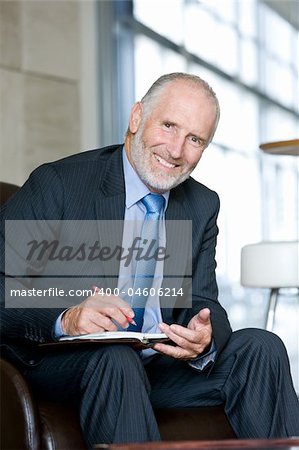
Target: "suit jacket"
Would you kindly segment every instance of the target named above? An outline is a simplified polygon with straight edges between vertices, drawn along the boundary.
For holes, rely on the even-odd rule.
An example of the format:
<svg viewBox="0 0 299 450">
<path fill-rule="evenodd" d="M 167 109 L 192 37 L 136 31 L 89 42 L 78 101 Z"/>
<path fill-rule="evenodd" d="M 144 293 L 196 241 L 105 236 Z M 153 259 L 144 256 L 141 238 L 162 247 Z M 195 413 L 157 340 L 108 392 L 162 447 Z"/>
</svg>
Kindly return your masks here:
<svg viewBox="0 0 299 450">
<path fill-rule="evenodd" d="M 122 146 L 118 145 L 81 153 L 53 162 L 42 165 L 34 171 L 21 189 L 6 204 L 1 211 L 2 219 L 9 220 L 120 220 L 124 219 L 125 203 L 125 191 L 122 161 Z M 162 319 L 167 323 L 187 324 L 193 315 L 203 308 L 208 307 L 211 311 L 213 334 L 218 353 L 222 350 L 230 335 L 231 330 L 226 313 L 218 301 L 218 292 L 215 275 L 215 249 L 218 230 L 216 223 L 219 207 L 219 200 L 217 194 L 191 178 L 171 190 L 165 220 L 192 220 L 192 308 L 162 308 Z M 3 220 L 1 231 L 1 297 L 2 303 L 1 326 L 1 344 L 5 357 L 31 365 L 39 362 L 40 354 L 38 344 L 55 340 L 54 333 L 54 323 L 64 308 L 42 308 L 8 309 L 4 307 L 4 235 Z"/>
</svg>

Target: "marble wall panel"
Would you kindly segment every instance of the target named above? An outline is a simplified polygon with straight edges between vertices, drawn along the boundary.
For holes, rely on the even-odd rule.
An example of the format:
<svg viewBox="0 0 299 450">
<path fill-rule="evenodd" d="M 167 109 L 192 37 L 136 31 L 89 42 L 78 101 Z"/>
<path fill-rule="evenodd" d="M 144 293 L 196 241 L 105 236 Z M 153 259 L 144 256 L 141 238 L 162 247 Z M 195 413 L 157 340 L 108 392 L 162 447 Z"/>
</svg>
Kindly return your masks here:
<svg viewBox="0 0 299 450">
<path fill-rule="evenodd" d="M 39 165 L 47 161 L 55 160 L 80 151 L 80 128 L 79 105 L 79 92 L 77 83 L 61 81 L 39 77 L 31 75 L 26 75 L 24 81 L 24 93 L 25 127 L 26 139 L 25 152 L 26 170 L 27 174 Z"/>
<path fill-rule="evenodd" d="M 11 68 L 20 69 L 22 57 L 21 34 L 21 3 L 18 1 L 0 1 L 0 62 L 1 66 L 9 67 Z"/>
<path fill-rule="evenodd" d="M 0 180 L 17 184 L 22 184 L 25 178 L 24 173 L 24 129 L 23 106 L 23 78 L 22 74 L 12 71 L 4 69 L 0 69 Z"/>
<path fill-rule="evenodd" d="M 80 40 L 79 31 L 79 6 L 80 2 L 74 1 L 55 1 L 51 0 L 37 1 L 24 0 L 22 3 L 23 23 L 23 69 L 27 71 L 40 73 L 57 77 L 61 77 L 75 80 L 78 79 L 80 51 L 79 44 Z"/>
</svg>

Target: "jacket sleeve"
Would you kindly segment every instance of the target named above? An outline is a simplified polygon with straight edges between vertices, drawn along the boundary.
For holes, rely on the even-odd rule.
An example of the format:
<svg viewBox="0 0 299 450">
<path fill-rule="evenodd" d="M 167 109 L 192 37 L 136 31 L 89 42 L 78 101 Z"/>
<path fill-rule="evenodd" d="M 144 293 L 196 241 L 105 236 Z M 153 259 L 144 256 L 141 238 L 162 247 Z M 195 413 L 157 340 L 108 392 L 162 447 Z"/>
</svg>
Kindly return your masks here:
<svg viewBox="0 0 299 450">
<path fill-rule="evenodd" d="M 1 334 L 2 342 L 11 341 L 21 341 L 26 344 L 34 344 L 52 340 L 54 339 L 53 331 L 55 322 L 60 313 L 64 309 L 58 308 L 42 308 L 44 307 L 32 308 L 27 307 L 21 308 L 10 308 L 8 303 L 6 302 L 8 293 L 5 289 L 12 277 L 8 272 L 7 266 L 15 267 L 18 263 L 18 258 L 21 258 L 18 248 L 18 241 L 22 237 L 15 235 L 10 240 L 14 242 L 7 242 L 5 232 L 5 223 L 8 227 L 8 221 L 19 221 L 20 226 L 19 229 L 26 226 L 30 227 L 30 221 L 35 220 L 41 220 L 46 221 L 52 219 L 61 219 L 63 208 L 63 190 L 61 181 L 54 168 L 48 165 L 44 165 L 34 171 L 22 188 L 1 208 L 1 222 L 0 237 L 1 243 L 0 266 L 1 312 Z M 14 285 L 24 289 L 24 285 L 20 281 L 16 281 Z M 10 261 L 5 261 L 5 250 Z M 55 186 L 55 190 L 49 188 L 50 185 Z"/>
<path fill-rule="evenodd" d="M 193 315 L 198 313 L 203 308 L 208 307 L 211 312 L 211 318 L 213 333 L 213 337 L 216 345 L 217 355 L 221 351 L 229 338 L 232 332 L 226 312 L 219 302 L 218 297 L 218 290 L 216 278 L 216 264 L 215 257 L 217 238 L 218 233 L 217 220 L 220 205 L 218 196 L 215 195 L 215 211 L 211 216 L 206 225 L 202 239 L 199 247 L 194 249 L 196 253 L 194 260 L 193 275 L 192 297 L 193 305 Z"/>
<path fill-rule="evenodd" d="M 228 340 L 232 331 L 228 320 L 227 313 L 218 301 L 218 290 L 215 271 L 216 267 L 215 255 L 218 231 L 217 221 L 220 205 L 218 195 L 214 192 L 208 190 L 208 195 L 204 196 L 206 203 L 200 202 L 198 207 L 195 211 L 193 216 L 192 225 L 193 229 L 192 234 L 192 260 L 193 264 L 192 271 L 192 308 L 180 312 L 178 322 L 186 326 L 193 316 L 197 314 L 202 308 L 209 308 L 211 312 L 211 320 L 213 332 L 213 338 L 216 346 L 217 356 Z"/>
</svg>

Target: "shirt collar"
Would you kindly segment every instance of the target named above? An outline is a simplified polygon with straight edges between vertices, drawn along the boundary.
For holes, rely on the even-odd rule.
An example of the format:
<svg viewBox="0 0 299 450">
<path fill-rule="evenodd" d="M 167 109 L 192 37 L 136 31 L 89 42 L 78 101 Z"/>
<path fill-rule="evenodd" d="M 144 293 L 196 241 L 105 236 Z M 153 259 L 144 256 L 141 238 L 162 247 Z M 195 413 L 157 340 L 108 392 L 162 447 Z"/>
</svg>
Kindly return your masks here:
<svg viewBox="0 0 299 450">
<path fill-rule="evenodd" d="M 126 208 L 128 209 L 132 206 L 138 202 L 145 196 L 151 192 L 145 184 L 141 180 L 131 165 L 128 159 L 124 146 L 122 152 L 123 156 L 123 165 L 125 185 L 126 199 Z M 168 203 L 169 195 L 169 191 L 162 194 L 165 199 L 165 204 L 164 211 L 165 213 Z"/>
</svg>

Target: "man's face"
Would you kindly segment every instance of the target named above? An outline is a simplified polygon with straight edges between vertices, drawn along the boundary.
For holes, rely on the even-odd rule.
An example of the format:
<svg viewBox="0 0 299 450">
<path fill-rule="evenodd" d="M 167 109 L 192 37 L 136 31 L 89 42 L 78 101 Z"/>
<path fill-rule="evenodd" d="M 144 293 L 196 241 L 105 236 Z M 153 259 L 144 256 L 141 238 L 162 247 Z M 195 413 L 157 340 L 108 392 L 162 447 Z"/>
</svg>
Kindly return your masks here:
<svg viewBox="0 0 299 450">
<path fill-rule="evenodd" d="M 199 161 L 206 146 L 215 129 L 216 115 L 216 107 L 214 101 L 201 89 L 182 80 L 171 82 L 165 86 L 152 106 L 150 111 L 144 118 L 143 108 L 140 103 L 135 104 L 132 110 L 130 121 L 131 138 L 126 143 L 126 148 L 129 161 L 141 179 L 152 192 L 161 193 L 173 188 L 187 179 Z"/>
</svg>

